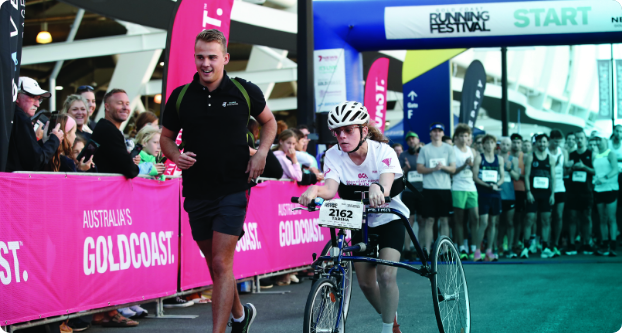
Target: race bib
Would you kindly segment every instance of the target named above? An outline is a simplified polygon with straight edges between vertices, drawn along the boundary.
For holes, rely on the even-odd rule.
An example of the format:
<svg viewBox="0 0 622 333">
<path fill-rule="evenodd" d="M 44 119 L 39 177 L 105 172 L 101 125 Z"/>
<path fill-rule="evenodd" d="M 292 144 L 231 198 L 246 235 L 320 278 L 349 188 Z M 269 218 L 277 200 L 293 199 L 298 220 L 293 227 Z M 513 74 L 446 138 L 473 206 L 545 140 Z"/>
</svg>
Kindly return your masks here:
<svg viewBox="0 0 622 333">
<path fill-rule="evenodd" d="M 339 199 L 325 201 L 321 207 L 319 216 L 318 225 L 326 227 L 330 227 L 344 229 L 353 229 L 357 230 L 362 228 L 362 224 L 364 206 L 362 202 Z"/>
<path fill-rule="evenodd" d="M 496 183 L 498 179 L 498 171 L 496 170 L 482 170 L 482 180 L 485 182 Z"/>
<path fill-rule="evenodd" d="M 533 182 L 533 187 L 537 189 L 548 189 L 549 187 L 549 178 L 545 177 L 534 177 Z"/>
<path fill-rule="evenodd" d="M 504 182 L 507 183 L 511 182 L 512 181 L 510 171 L 505 171 L 504 176 Z"/>
<path fill-rule="evenodd" d="M 430 164 L 430 168 L 435 168 L 437 164 L 442 164 L 440 165 L 446 166 L 447 165 L 446 160 L 446 158 L 437 158 L 435 159 L 430 159 L 429 164 Z"/>
<path fill-rule="evenodd" d="M 422 182 L 423 180 L 423 178 L 421 174 L 420 174 L 416 171 L 409 171 L 407 175 L 407 178 L 408 182 L 412 183 L 417 182 Z"/>
<path fill-rule="evenodd" d="M 574 171 L 572 175 L 572 181 L 575 182 L 586 182 L 587 178 L 587 173 L 584 171 Z"/>
<path fill-rule="evenodd" d="M 473 178 L 473 173 L 471 169 L 465 169 L 459 173 L 460 177 L 463 178 Z"/>
</svg>

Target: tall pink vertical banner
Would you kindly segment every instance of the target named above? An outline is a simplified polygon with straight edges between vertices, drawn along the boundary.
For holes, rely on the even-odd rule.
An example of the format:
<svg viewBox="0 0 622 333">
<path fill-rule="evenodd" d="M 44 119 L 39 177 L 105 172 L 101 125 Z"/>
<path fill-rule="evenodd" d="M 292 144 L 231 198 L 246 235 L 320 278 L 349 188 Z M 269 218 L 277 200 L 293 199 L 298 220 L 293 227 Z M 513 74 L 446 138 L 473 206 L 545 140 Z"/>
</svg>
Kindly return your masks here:
<svg viewBox="0 0 622 333">
<path fill-rule="evenodd" d="M 194 60 L 194 48 L 196 35 L 203 30 L 214 29 L 220 30 L 229 41 L 230 19 L 234 0 L 178 0 L 176 12 L 172 15 L 168 31 L 167 39 L 163 85 L 162 91 L 165 92 L 161 109 L 163 113 L 166 102 L 174 89 L 191 82 L 194 74 L 197 72 Z M 171 161 L 167 159 L 165 175 L 176 175 L 181 174 L 181 170 Z M 181 133 L 176 140 L 177 145 L 181 144 Z"/>
<path fill-rule="evenodd" d="M 84 176 L 59 174 L 55 175 L 0 173 L 0 196 L 3 201 L 0 212 L 0 323 L 4 325 L 170 295 L 176 293 L 179 256 L 178 249 L 179 194 L 180 179 L 163 182 L 138 178 L 130 181 L 124 177 Z"/>
<path fill-rule="evenodd" d="M 387 105 L 387 84 L 388 80 L 389 58 L 378 58 L 371 66 L 368 74 L 365 86 L 365 97 L 364 104 L 368 111 L 377 128 L 383 133 L 385 128 Z"/>
<path fill-rule="evenodd" d="M 292 209 L 301 205 L 291 203 L 291 197 L 301 195 L 308 187 L 300 186 L 293 182 L 269 181 L 259 184 L 252 188 L 244 228 L 245 234 L 236 246 L 233 271 L 236 279 L 248 277 L 300 266 L 312 264 L 312 253 L 320 253 L 330 237 L 330 232 L 328 228 L 321 228 L 316 224 L 320 212 L 293 211 Z M 187 213 L 181 209 L 182 247 L 181 290 L 202 286 L 211 285 L 212 281 L 204 258 L 192 236 Z"/>
</svg>

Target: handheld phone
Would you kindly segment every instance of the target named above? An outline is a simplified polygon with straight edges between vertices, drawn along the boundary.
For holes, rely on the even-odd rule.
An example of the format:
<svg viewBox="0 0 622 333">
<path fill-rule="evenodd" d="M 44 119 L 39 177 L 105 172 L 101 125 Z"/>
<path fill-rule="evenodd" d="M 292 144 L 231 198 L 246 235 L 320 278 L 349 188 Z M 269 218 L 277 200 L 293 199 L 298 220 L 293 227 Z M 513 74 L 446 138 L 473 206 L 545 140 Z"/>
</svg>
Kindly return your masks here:
<svg viewBox="0 0 622 333">
<path fill-rule="evenodd" d="M 48 129 L 48 134 L 47 132 L 48 136 L 56 126 L 58 122 L 58 117 L 60 116 L 56 113 L 57 114 L 52 114 L 50 120 L 49 119 L 50 123 Z"/>
<path fill-rule="evenodd" d="M 138 155 L 139 155 L 143 148 L 144 147 L 140 144 L 136 144 L 134 148 L 131 153 L 131 158 L 133 159 Z"/>
<path fill-rule="evenodd" d="M 43 128 L 49 119 L 45 115 L 41 114 L 42 115 L 39 115 L 38 119 L 35 120 L 34 127 L 34 131 L 36 132 L 39 128 Z"/>
<path fill-rule="evenodd" d="M 83 157 L 85 162 L 89 160 L 90 160 L 91 156 L 93 156 L 97 150 L 99 146 L 99 144 L 91 139 L 87 144 L 82 150 L 78 156 L 76 160 L 81 161 Z"/>
</svg>

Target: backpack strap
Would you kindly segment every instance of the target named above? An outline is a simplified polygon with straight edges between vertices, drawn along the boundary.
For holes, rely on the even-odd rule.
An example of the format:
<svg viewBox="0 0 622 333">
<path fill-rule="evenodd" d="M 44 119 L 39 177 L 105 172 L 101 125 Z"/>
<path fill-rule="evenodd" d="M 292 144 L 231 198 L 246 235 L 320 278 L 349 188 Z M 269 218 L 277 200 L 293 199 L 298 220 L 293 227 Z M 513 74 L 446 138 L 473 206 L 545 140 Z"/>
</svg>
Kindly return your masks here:
<svg viewBox="0 0 622 333">
<path fill-rule="evenodd" d="M 179 119 L 180 117 L 180 106 L 184 96 L 190 84 L 189 82 L 188 84 L 184 85 L 176 101 L 176 109 L 178 117 Z M 181 150 L 185 146 L 185 142 L 183 140 L 182 142 L 178 148 Z"/>
</svg>

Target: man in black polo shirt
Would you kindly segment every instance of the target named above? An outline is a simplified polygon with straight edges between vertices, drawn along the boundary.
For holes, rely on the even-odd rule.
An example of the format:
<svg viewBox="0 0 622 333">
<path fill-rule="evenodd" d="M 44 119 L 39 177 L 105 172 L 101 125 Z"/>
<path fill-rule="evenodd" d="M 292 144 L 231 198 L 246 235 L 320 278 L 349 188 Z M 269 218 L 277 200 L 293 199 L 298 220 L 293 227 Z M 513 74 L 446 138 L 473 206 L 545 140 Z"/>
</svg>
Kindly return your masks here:
<svg viewBox="0 0 622 333">
<path fill-rule="evenodd" d="M 232 316 L 232 332 L 247 332 L 256 315 L 256 310 L 251 303 L 242 306 L 238 296 L 232 269 L 234 253 L 238 237 L 242 234 L 251 180 L 262 174 L 265 164 L 267 153 L 276 134 L 276 122 L 271 111 L 267 107 L 263 94 L 256 85 L 241 79 L 237 79 L 249 96 L 250 108 L 243 93 L 227 75 L 223 66 L 229 62 L 229 55 L 226 51 L 226 39 L 220 31 L 213 29 L 201 31 L 195 41 L 195 64 L 198 72 L 185 90 L 178 110 L 177 103 L 184 86 L 175 89 L 166 103 L 162 125 L 161 145 L 163 153 L 182 170 L 183 184 L 184 208 L 188 213 L 193 236 L 205 257 L 214 283 L 212 312 L 213 316 L 213 333 L 225 333 L 230 312 Z M 250 157 L 246 134 L 249 113 L 262 125 L 261 142 L 256 153 Z M 178 132 L 183 128 L 184 153 L 180 153 L 175 143 Z"/>
</svg>

